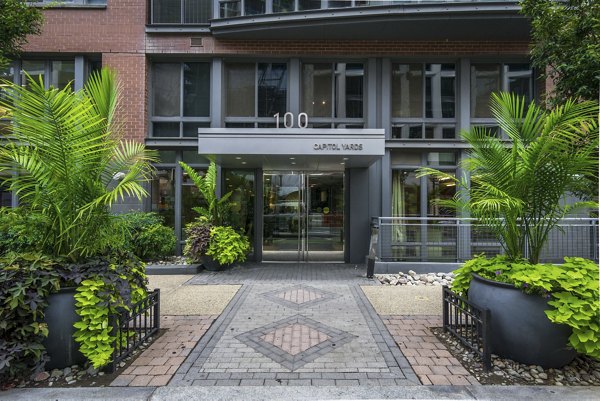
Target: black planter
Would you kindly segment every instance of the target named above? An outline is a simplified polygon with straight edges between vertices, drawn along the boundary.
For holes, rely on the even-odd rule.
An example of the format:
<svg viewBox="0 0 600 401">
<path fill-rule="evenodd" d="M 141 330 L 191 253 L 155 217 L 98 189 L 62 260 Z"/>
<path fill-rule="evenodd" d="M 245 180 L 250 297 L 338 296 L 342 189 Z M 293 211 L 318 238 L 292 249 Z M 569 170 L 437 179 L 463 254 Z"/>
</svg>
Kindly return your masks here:
<svg viewBox="0 0 600 401">
<path fill-rule="evenodd" d="M 368 258 L 367 259 L 367 270 L 366 277 L 369 278 L 373 278 L 374 273 L 375 259 L 376 258 L 370 257 Z"/>
<path fill-rule="evenodd" d="M 82 366 L 86 359 L 79 351 L 79 344 L 73 339 L 73 335 L 76 330 L 72 325 L 81 319 L 75 310 L 75 301 L 74 296 L 76 292 L 76 288 L 64 288 L 48 297 L 48 306 L 45 311 L 45 322 L 48 326 L 48 330 L 49 334 L 43 343 L 51 360 L 46 364 L 46 369 L 60 369 L 74 365 L 78 365 Z"/>
<path fill-rule="evenodd" d="M 470 286 L 468 296 L 469 300 L 482 307 L 489 309 L 491 314 L 490 331 L 490 340 L 492 352 L 502 357 L 511 359 L 518 362 L 530 365 L 539 365 L 545 368 L 559 368 L 571 362 L 576 357 L 576 352 L 570 347 L 568 338 L 572 332 L 570 326 L 553 324 L 543 311 L 551 309 L 546 300 L 539 296 L 525 294 L 510 284 L 501 283 L 486 279 L 474 274 Z"/>
<path fill-rule="evenodd" d="M 201 262 L 204 267 L 207 271 L 222 271 L 226 269 L 230 266 L 232 266 L 228 264 L 224 265 L 221 264 L 210 256 L 206 255 L 205 255 L 201 257 Z"/>
</svg>

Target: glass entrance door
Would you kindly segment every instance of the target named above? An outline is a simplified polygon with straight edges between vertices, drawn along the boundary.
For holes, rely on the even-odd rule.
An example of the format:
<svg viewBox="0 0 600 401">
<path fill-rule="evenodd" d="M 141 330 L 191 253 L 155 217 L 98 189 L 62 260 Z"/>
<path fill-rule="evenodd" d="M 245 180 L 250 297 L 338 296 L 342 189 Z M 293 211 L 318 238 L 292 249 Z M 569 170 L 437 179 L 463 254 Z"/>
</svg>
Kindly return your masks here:
<svg viewBox="0 0 600 401">
<path fill-rule="evenodd" d="M 264 176 L 263 201 L 263 261 L 277 261 L 320 262 L 331 261 L 344 262 L 344 177 L 342 172 L 324 173 L 296 172 L 266 172 Z"/>
</svg>

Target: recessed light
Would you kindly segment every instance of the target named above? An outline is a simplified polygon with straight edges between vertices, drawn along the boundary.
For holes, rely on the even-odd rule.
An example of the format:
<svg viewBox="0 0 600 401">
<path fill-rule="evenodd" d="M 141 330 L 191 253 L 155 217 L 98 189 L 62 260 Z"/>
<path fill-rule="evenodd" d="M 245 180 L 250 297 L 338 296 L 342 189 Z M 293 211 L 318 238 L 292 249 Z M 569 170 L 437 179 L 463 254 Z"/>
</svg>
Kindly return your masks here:
<svg viewBox="0 0 600 401">
<path fill-rule="evenodd" d="M 345 157 L 342 159 L 345 161 L 350 159 L 346 157 Z"/>
<path fill-rule="evenodd" d="M 297 164 L 295 162 L 291 162 L 292 166 L 293 165 Z"/>
<path fill-rule="evenodd" d="M 288 159 L 292 160 L 295 160 L 295 157 L 291 157 Z"/>
<path fill-rule="evenodd" d="M 240 164 L 246 165 L 244 164 L 246 164 L 248 163 L 244 161 Z"/>
<path fill-rule="evenodd" d="M 236 160 L 241 160 L 241 157 L 235 157 Z"/>
<path fill-rule="evenodd" d="M 340 165 L 345 165 L 345 163 L 343 162 L 341 162 Z"/>
</svg>

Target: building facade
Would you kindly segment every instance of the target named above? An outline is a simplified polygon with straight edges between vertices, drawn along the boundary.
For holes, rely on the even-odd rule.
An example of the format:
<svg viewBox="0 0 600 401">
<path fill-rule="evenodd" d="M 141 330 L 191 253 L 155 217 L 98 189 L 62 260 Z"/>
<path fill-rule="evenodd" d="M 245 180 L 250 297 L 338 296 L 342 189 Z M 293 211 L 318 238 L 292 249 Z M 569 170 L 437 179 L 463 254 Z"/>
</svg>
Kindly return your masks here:
<svg viewBox="0 0 600 401">
<path fill-rule="evenodd" d="M 460 131 L 481 124 L 497 131 L 487 105 L 492 91 L 509 90 L 533 99 L 545 88 L 528 63 L 529 26 L 515 1 L 206 0 L 71 0 L 45 10 L 43 34 L 30 38 L 23 57 L 2 73 L 3 77 L 27 86 L 25 71 L 32 76 L 44 75 L 48 86 L 81 88 L 89 72 L 106 65 L 117 71 L 123 87 L 122 110 L 127 136 L 159 151 L 160 159 L 146 203 L 120 206 L 159 212 L 183 242 L 185 225 L 195 217 L 191 208 L 200 202 L 199 194 L 177 162 L 184 161 L 199 170 L 207 169 L 209 155 L 215 157 L 219 168 L 220 193 L 233 191 L 235 221 L 251 237 L 255 261 L 329 261 L 361 263 L 368 253 L 372 218 L 382 216 L 441 219 L 456 217 L 453 211 L 436 206 L 433 199 L 453 196 L 454 184 L 416 175 L 419 166 L 433 166 L 459 174 L 459 161 L 465 156 L 466 146 L 460 139 Z M 429 251 L 429 260 L 453 261 L 452 250 L 441 245 Z M 398 249 L 399 259 L 423 259 L 418 246 L 407 246 Z M 15 201 L 5 194 L 3 205 Z"/>
</svg>

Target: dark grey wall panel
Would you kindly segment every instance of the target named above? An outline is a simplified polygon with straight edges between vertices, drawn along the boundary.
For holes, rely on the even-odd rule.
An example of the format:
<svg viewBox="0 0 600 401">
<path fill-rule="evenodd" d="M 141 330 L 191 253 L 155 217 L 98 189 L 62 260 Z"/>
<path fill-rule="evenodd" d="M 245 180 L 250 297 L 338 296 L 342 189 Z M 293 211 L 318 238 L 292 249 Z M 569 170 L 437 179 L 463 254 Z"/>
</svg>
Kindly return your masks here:
<svg viewBox="0 0 600 401">
<path fill-rule="evenodd" d="M 349 176 L 349 211 L 351 217 L 349 223 L 349 239 L 347 245 L 349 252 L 349 263 L 364 263 L 368 250 L 370 236 L 369 191 L 365 190 L 369 185 L 369 170 L 365 168 L 360 169 L 347 169 L 346 171 Z"/>
</svg>

